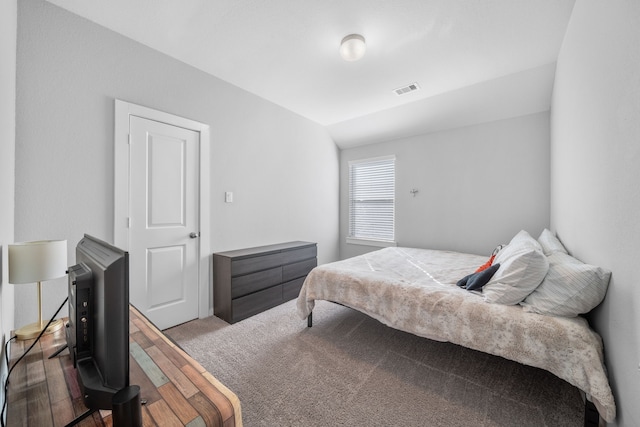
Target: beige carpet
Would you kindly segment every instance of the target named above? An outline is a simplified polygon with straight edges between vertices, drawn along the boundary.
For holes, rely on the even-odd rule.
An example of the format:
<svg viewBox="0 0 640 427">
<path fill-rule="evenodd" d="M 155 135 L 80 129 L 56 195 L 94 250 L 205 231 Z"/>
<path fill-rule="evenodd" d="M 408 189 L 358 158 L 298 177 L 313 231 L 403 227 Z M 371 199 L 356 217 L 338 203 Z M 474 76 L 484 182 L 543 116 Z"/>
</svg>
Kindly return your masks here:
<svg viewBox="0 0 640 427">
<path fill-rule="evenodd" d="M 436 342 L 392 329 L 354 310 L 324 301 L 318 302 L 314 311 L 314 326 L 310 328 L 296 316 L 294 300 L 232 325 L 214 317 L 190 322 L 164 331 L 215 376 L 237 394 L 241 402 L 244 426 L 488 426 L 583 426 L 583 405 L 578 389 L 547 372 L 448 343 Z"/>
</svg>

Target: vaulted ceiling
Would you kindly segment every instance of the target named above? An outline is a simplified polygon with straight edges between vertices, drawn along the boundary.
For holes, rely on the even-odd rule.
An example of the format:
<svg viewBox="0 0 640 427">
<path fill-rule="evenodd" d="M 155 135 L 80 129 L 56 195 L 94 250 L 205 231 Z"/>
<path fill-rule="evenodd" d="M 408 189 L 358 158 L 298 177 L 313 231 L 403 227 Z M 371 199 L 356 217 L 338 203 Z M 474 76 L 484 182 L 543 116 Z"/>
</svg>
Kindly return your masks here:
<svg viewBox="0 0 640 427">
<path fill-rule="evenodd" d="M 108 0 L 47 0 L 52 3 L 257 95 L 325 126 L 339 146 L 343 148 L 549 110 L 556 61 L 575 0 Z M 345 62 L 337 52 L 341 38 L 350 33 L 360 33 L 366 38 L 367 50 L 361 61 Z M 419 90 L 398 96 L 393 89 L 418 82 Z"/>
</svg>

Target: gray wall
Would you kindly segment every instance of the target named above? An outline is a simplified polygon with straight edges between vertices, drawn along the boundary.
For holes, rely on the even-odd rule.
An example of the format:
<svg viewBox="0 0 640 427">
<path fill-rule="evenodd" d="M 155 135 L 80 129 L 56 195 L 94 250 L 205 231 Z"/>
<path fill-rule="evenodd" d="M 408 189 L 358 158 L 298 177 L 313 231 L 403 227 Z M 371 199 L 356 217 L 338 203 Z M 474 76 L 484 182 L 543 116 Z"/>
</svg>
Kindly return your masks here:
<svg viewBox="0 0 640 427">
<path fill-rule="evenodd" d="M 640 257 L 640 219 L 640 84 L 640 2 L 622 0 L 611 2 L 579 0 L 575 5 L 559 58 L 552 103 L 551 128 L 551 225 L 571 253 L 582 261 L 602 266 L 613 271 L 606 299 L 592 314 L 593 326 L 604 338 L 606 362 L 618 409 L 617 426 L 640 426 L 640 407 L 637 400 L 640 395 L 640 288 L 638 284 L 638 268 Z"/>
<path fill-rule="evenodd" d="M 0 346 L 0 384 L 4 385 L 6 373 L 4 350 L 4 345 L 9 333 L 14 327 L 14 295 L 13 286 L 7 283 L 8 276 L 7 267 L 7 244 L 13 242 L 14 226 L 14 186 L 15 132 L 15 79 L 16 67 L 15 63 L 16 49 L 17 7 L 16 0 L 0 1 L 0 58 L 4 58 L 0 62 Z M 4 387 L 0 387 L 0 402 L 4 401 Z"/>
<path fill-rule="evenodd" d="M 549 113 L 530 115 L 372 145 L 343 150 L 341 154 L 341 171 L 340 256 L 345 258 L 379 248 L 349 244 L 345 242 L 348 231 L 348 161 L 392 154 L 396 156 L 396 237 L 398 246 L 452 250 L 489 255 L 498 244 L 507 243 L 519 230 L 524 229 L 536 237 L 549 223 Z M 420 190 L 415 197 L 409 191 L 414 188 Z"/>
<path fill-rule="evenodd" d="M 292 240 L 318 241 L 320 263 L 331 261 L 338 258 L 338 150 L 323 127 L 227 83 L 41 0 L 19 1 L 18 16 L 15 239 L 22 240 L 61 238 L 69 240 L 69 263 L 75 259 L 73 248 L 85 232 L 113 241 L 113 169 L 114 97 L 208 124 L 211 128 L 211 239 L 213 252 Z M 16 325 L 22 325 L 36 320 L 35 287 L 21 286 L 16 292 Z M 43 285 L 44 317 L 51 316 L 66 294 L 66 281 L 61 279 Z M 234 204 L 224 204 L 224 191 L 234 191 Z"/>
</svg>

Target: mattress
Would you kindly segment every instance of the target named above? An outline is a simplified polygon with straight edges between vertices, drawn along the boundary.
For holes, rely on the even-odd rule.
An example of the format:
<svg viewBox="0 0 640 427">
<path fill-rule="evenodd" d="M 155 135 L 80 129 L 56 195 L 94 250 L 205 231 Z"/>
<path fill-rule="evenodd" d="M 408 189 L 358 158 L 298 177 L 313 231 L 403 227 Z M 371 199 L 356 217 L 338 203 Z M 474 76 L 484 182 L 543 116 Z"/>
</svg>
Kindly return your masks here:
<svg viewBox="0 0 640 427">
<path fill-rule="evenodd" d="M 450 342 L 549 371 L 585 392 L 607 422 L 614 421 L 616 410 L 604 363 L 602 340 L 583 317 L 553 317 L 524 311 L 520 305 L 504 305 L 487 303 L 480 294 L 455 286 L 458 280 L 472 272 L 486 261 L 486 257 L 456 252 L 394 247 L 383 249 L 345 260 L 318 266 L 307 276 L 297 300 L 298 314 L 303 320 L 313 311 L 315 300 L 326 300 L 340 303 L 362 312 L 391 327 L 434 340 Z"/>
</svg>

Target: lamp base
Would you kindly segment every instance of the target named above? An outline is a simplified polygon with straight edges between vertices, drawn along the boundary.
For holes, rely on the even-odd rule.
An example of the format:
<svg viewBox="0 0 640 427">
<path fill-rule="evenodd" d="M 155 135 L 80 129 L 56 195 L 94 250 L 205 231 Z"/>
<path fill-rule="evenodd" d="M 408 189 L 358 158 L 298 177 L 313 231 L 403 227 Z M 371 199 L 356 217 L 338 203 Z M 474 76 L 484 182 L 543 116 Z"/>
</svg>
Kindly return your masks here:
<svg viewBox="0 0 640 427">
<path fill-rule="evenodd" d="M 41 332 L 46 324 L 42 323 L 36 322 L 17 329 L 15 333 L 17 340 L 22 340 L 33 339 L 37 337 Z M 55 319 L 49 326 L 46 330 L 44 334 L 50 334 L 62 328 L 64 322 L 60 319 Z"/>
</svg>

